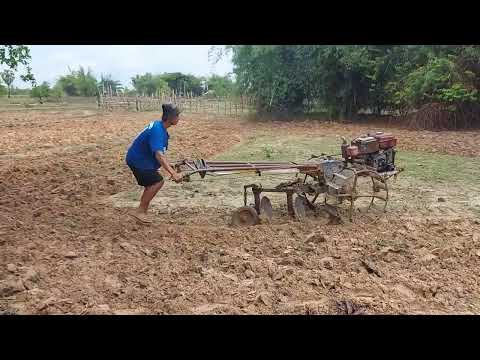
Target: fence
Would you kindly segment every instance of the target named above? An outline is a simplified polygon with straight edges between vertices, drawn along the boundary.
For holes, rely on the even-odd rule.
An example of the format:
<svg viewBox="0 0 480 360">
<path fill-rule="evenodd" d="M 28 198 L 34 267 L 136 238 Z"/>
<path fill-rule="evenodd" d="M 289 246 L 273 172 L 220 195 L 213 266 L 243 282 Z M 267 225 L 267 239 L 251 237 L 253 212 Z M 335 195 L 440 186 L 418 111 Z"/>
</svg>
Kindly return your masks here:
<svg viewBox="0 0 480 360">
<path fill-rule="evenodd" d="M 163 103 L 170 102 L 174 103 L 181 108 L 183 113 L 208 114 L 214 114 L 228 116 L 239 116 L 253 112 L 255 107 L 253 101 L 247 97 L 229 98 L 209 98 L 200 96 L 196 97 L 188 95 L 186 96 L 178 96 L 174 93 L 169 95 L 147 96 L 141 96 L 131 97 L 120 94 L 103 94 L 98 96 L 97 101 L 99 107 L 107 111 L 162 111 L 161 107 Z"/>
</svg>

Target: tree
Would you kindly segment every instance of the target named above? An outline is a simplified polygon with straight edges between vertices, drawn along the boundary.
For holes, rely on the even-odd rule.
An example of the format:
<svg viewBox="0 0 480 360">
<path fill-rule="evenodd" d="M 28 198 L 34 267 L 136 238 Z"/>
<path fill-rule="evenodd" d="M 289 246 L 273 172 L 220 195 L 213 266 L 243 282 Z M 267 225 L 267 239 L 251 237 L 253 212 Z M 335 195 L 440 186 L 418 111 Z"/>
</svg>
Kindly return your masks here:
<svg viewBox="0 0 480 360">
<path fill-rule="evenodd" d="M 98 91 L 97 85 L 97 81 L 90 69 L 86 71 L 81 65 L 77 72 L 74 72 L 75 76 L 75 85 L 80 96 L 90 97 L 96 95 Z"/>
<path fill-rule="evenodd" d="M 18 88 L 14 86 L 12 86 L 11 89 L 11 95 L 21 95 L 23 96 L 28 95 L 26 96 L 30 95 L 31 91 L 31 89 L 25 88 Z"/>
<path fill-rule="evenodd" d="M 123 90 L 125 95 L 128 96 L 135 96 L 136 92 L 135 89 L 131 89 L 127 86 L 125 86 L 125 88 Z"/>
<path fill-rule="evenodd" d="M 205 90 L 202 84 L 202 79 L 198 78 L 193 75 L 176 72 L 177 73 L 164 73 L 158 76 L 167 83 L 169 88 L 173 90 L 177 93 L 191 93 L 195 96 L 199 96 L 203 94 Z"/>
<path fill-rule="evenodd" d="M 0 73 L 0 76 L 7 86 L 8 92 L 8 98 L 10 98 L 11 92 L 11 86 L 15 78 L 15 75 L 13 71 L 8 69 L 7 69 Z"/>
<path fill-rule="evenodd" d="M 225 76 L 213 75 L 207 79 L 208 88 L 209 92 L 213 93 L 216 96 L 220 97 L 224 97 L 229 96 L 234 94 L 236 89 L 233 81 L 229 75 Z"/>
<path fill-rule="evenodd" d="M 69 75 L 62 76 L 58 79 L 56 84 L 63 92 L 69 96 L 80 96 L 91 97 L 96 95 L 98 91 L 97 85 L 97 81 L 95 77 L 90 69 L 86 70 L 80 65 L 79 70 L 75 71 L 71 70 Z"/>
<path fill-rule="evenodd" d="M 53 97 L 58 101 L 60 101 L 61 97 L 62 99 L 64 95 L 64 92 L 62 88 L 60 86 L 56 85 L 51 89 L 49 96 Z"/>
<path fill-rule="evenodd" d="M 70 74 L 63 76 L 60 77 L 57 81 L 55 86 L 57 86 L 62 89 L 62 90 L 66 95 L 71 96 L 77 96 L 79 95 L 78 90 L 76 84 L 76 80 L 75 75 L 72 71 Z"/>
<path fill-rule="evenodd" d="M 136 91 L 138 95 L 144 94 L 148 96 L 163 92 L 167 92 L 169 89 L 167 82 L 159 75 L 152 75 L 151 73 L 147 73 L 143 75 L 137 75 L 131 79 L 132 84 Z"/>
<path fill-rule="evenodd" d="M 19 64 L 26 66 L 26 73 L 19 77 L 24 81 L 28 81 L 34 84 L 35 80 L 33 75 L 31 72 L 31 68 L 29 65 L 29 60 L 31 60 L 30 50 L 27 46 L 21 45 L 0 45 L 0 65 L 6 65 L 10 70 L 16 71 Z"/>
<path fill-rule="evenodd" d="M 51 90 L 49 85 L 47 82 L 43 82 L 41 85 L 32 87 L 31 96 L 32 97 L 38 98 L 40 103 L 43 104 L 43 100 L 41 99 L 49 97 L 50 95 Z"/>
<path fill-rule="evenodd" d="M 236 45 L 227 47 L 233 54 L 232 59 L 239 89 L 242 93 L 251 95 L 256 101 L 259 112 L 302 112 L 310 108 L 318 93 L 318 84 L 319 73 L 315 71 L 318 66 L 315 62 L 318 56 L 319 46 L 273 45 Z"/>
<path fill-rule="evenodd" d="M 307 112 L 317 106 L 326 111 L 332 116 L 354 117 L 362 110 L 367 110 L 379 115 L 386 111 L 397 111 L 408 112 L 431 102 L 439 102 L 446 105 L 453 104 L 457 107 L 470 104 L 478 104 L 480 87 L 480 46 L 476 45 L 268 45 L 231 45 L 219 50 L 213 49 L 209 55 L 216 56 L 217 60 L 227 52 L 231 53 L 239 91 L 254 97 L 259 111 L 274 112 Z"/>
<path fill-rule="evenodd" d="M 113 92 L 122 91 L 124 90 L 120 81 L 113 80 L 111 75 L 109 74 L 104 76 L 102 73 L 100 81 L 98 83 L 98 87 L 103 88 L 101 89 L 105 91 L 110 88 Z"/>
</svg>

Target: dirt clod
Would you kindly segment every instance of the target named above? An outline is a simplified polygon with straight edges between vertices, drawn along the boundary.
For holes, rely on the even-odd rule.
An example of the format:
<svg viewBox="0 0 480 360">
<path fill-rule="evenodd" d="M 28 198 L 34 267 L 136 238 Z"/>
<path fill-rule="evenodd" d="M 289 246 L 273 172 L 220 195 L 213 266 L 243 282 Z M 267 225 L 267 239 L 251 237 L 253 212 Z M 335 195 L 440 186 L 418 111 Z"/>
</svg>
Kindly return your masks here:
<svg viewBox="0 0 480 360">
<path fill-rule="evenodd" d="M 368 272 L 368 273 L 372 273 L 378 276 L 379 277 L 381 277 L 380 271 L 377 268 L 372 261 L 367 260 L 363 259 L 365 260 L 361 260 L 362 265 L 363 265 Z"/>
<path fill-rule="evenodd" d="M 355 304 L 355 303 L 348 300 L 343 300 L 341 301 L 337 301 L 336 304 L 338 313 L 344 315 L 361 315 L 365 314 L 365 309 L 360 306 L 361 305 Z"/>
<path fill-rule="evenodd" d="M 423 263 L 426 264 L 431 262 L 437 259 L 437 255 L 436 257 L 434 254 L 428 254 L 424 256 L 419 260 Z"/>
<path fill-rule="evenodd" d="M 415 299 L 415 295 L 414 292 L 404 285 L 402 284 L 397 284 L 394 288 L 395 291 L 403 298 L 407 300 L 411 300 Z"/>
<path fill-rule="evenodd" d="M 69 259 L 73 259 L 78 257 L 78 254 L 72 251 L 70 251 L 64 254 L 65 258 Z"/>
<path fill-rule="evenodd" d="M 334 265 L 334 259 L 331 257 L 325 257 L 320 260 L 320 262 L 321 266 L 326 269 L 331 270 L 333 269 Z"/>
<path fill-rule="evenodd" d="M 0 281 L 0 297 L 7 297 L 23 291 L 25 290 L 25 288 L 22 282 L 17 280 L 3 280 L 5 281 Z"/>
<path fill-rule="evenodd" d="M 318 233 L 319 232 L 315 232 L 310 234 L 306 237 L 305 241 L 308 245 L 310 243 L 316 244 L 314 243 L 322 243 L 327 241 L 327 239 L 324 234 Z"/>
<path fill-rule="evenodd" d="M 281 280 L 282 279 L 284 275 L 282 270 L 277 270 L 274 274 L 273 272 L 272 279 L 275 281 Z"/>
<path fill-rule="evenodd" d="M 7 270 L 12 273 L 14 273 L 17 269 L 17 268 L 14 264 L 10 263 L 6 265 Z"/>
<path fill-rule="evenodd" d="M 35 283 L 39 281 L 40 280 L 40 276 L 39 273 L 32 268 L 29 268 L 23 277 L 23 281 L 29 281 Z"/>
<path fill-rule="evenodd" d="M 273 302 L 271 295 L 265 292 L 263 292 L 259 294 L 257 298 L 257 302 L 260 302 L 267 306 L 272 306 Z"/>
</svg>

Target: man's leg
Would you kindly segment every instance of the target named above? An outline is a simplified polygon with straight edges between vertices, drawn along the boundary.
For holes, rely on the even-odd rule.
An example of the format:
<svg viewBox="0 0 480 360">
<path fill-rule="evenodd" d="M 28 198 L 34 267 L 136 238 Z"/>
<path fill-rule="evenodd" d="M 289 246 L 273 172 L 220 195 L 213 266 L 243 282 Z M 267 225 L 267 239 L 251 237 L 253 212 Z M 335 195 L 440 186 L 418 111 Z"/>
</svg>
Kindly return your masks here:
<svg viewBox="0 0 480 360">
<path fill-rule="evenodd" d="M 162 187 L 164 184 L 164 180 L 161 181 L 156 183 L 152 185 L 145 187 L 144 191 L 140 200 L 140 204 L 137 211 L 145 214 L 147 212 L 149 205 L 151 201 Z"/>
</svg>

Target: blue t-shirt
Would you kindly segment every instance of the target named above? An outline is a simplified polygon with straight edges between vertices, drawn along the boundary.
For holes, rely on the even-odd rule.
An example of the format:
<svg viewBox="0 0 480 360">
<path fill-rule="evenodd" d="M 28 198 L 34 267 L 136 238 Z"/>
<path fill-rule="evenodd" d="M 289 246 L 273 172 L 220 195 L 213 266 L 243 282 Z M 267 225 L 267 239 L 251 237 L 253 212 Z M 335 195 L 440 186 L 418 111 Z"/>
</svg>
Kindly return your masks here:
<svg viewBox="0 0 480 360">
<path fill-rule="evenodd" d="M 160 168 L 160 164 L 154 155 L 157 150 L 164 154 L 168 148 L 168 143 L 169 135 L 163 125 L 162 121 L 152 121 L 135 139 L 128 150 L 126 157 L 126 161 L 129 166 L 144 170 L 156 170 Z"/>
</svg>

